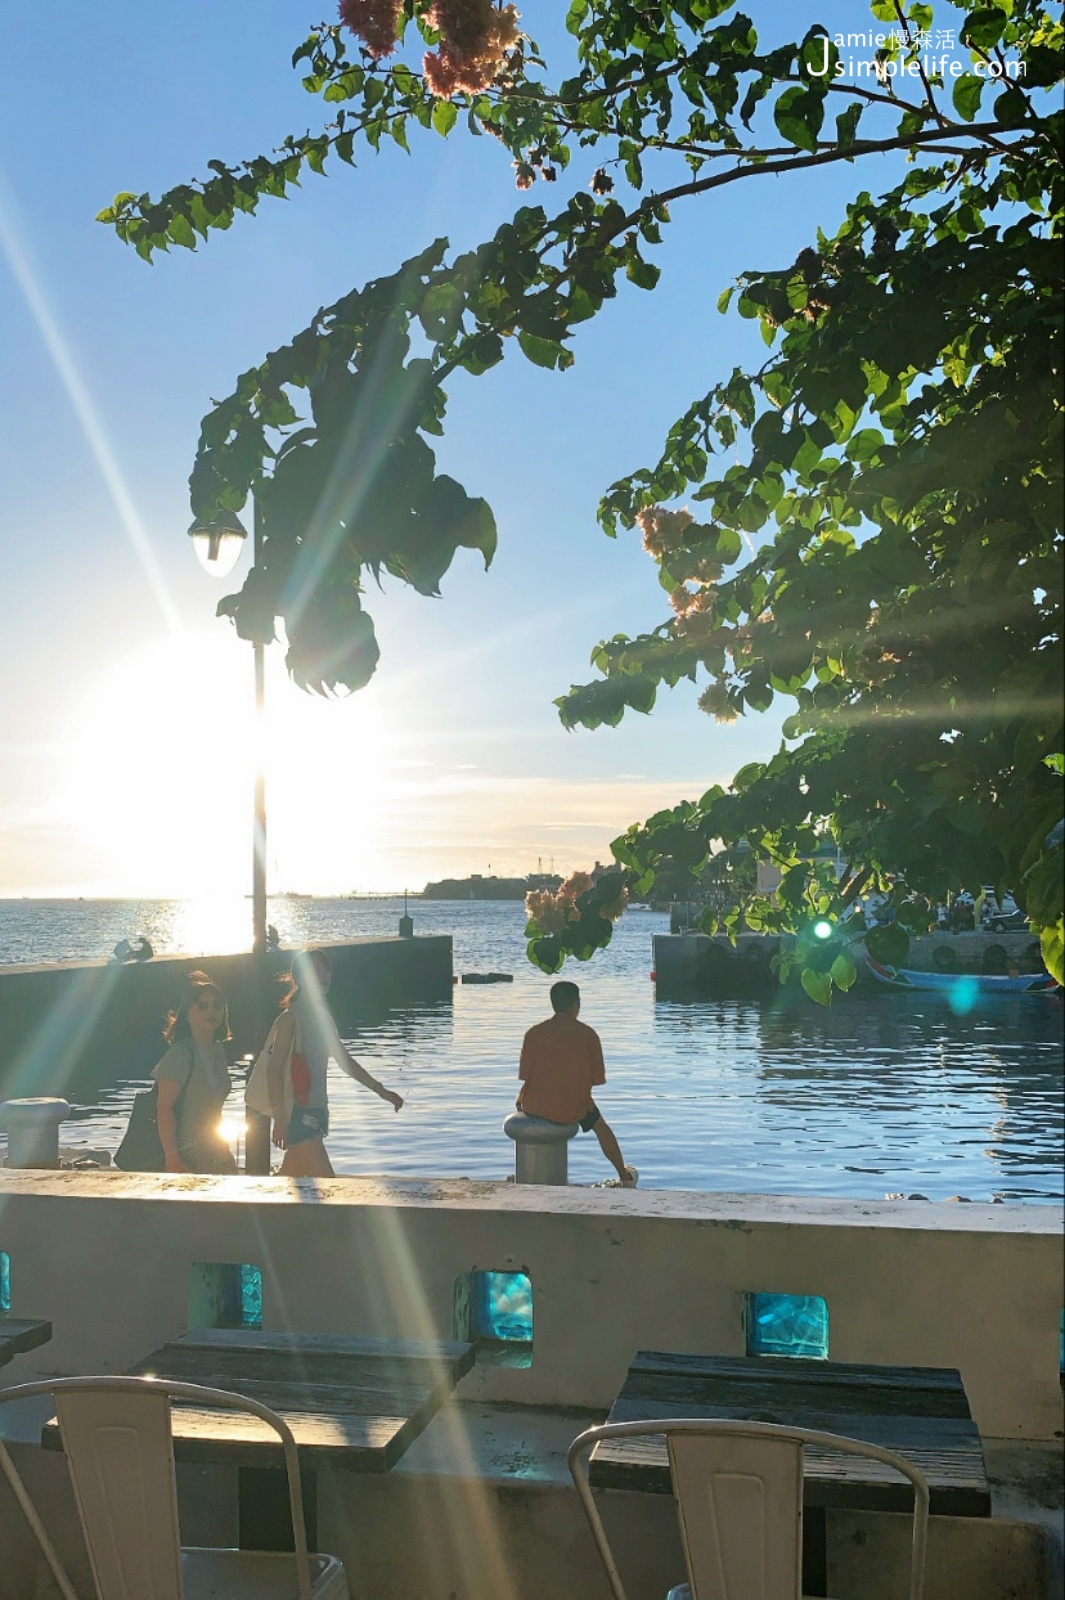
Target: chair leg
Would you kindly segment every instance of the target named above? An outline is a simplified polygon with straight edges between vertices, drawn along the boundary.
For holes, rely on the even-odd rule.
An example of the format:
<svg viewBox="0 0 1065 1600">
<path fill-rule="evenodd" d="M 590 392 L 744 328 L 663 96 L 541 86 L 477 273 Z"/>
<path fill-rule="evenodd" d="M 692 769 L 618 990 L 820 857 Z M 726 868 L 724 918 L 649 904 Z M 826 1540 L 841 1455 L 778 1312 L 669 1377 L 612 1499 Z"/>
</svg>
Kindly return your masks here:
<svg viewBox="0 0 1065 1600">
<path fill-rule="evenodd" d="M 826 1513 L 823 1507 L 804 1508 L 802 1531 L 802 1589 L 804 1596 L 815 1597 L 827 1595 L 827 1548 Z"/>
<path fill-rule="evenodd" d="M 263 1551 L 290 1551 L 294 1549 L 287 1476 L 283 1469 L 243 1467 L 238 1472 L 238 1540 L 240 1548 Z M 317 1550 L 317 1514 L 316 1473 L 310 1471 L 300 1473 L 308 1549 Z"/>
</svg>

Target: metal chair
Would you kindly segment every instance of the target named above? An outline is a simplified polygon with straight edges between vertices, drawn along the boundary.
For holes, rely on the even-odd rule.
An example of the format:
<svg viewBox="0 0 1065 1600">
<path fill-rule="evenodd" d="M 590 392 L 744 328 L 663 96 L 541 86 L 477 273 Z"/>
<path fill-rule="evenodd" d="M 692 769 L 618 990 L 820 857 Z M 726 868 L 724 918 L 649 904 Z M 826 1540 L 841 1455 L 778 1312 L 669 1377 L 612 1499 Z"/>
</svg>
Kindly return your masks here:
<svg viewBox="0 0 1065 1600">
<path fill-rule="evenodd" d="M 144 1377 L 79 1377 L 26 1383 L 0 1391 L 0 1404 L 46 1394 L 54 1402 L 98 1600 L 244 1600 L 349 1600 L 343 1564 L 332 1556 L 308 1554 L 296 1445 L 287 1423 L 265 1405 L 237 1394 L 199 1385 Z M 270 1426 L 278 1434 L 284 1453 L 295 1547 L 293 1554 L 184 1547 L 180 1545 L 170 1399 L 248 1412 Z M 79 1599 L 5 1446 L 0 1439 L 0 1466 L 47 1560 L 63 1600 Z"/>
<path fill-rule="evenodd" d="M 803 1469 L 805 1444 L 877 1459 L 904 1475 L 914 1486 L 914 1508 L 909 1600 L 923 1600 L 929 1493 L 924 1475 L 905 1458 L 877 1446 L 838 1435 L 801 1428 L 735 1420 L 664 1420 L 608 1423 L 586 1430 L 573 1441 L 566 1458 L 616 1600 L 627 1598 L 588 1480 L 586 1456 L 598 1442 L 633 1436 L 665 1436 L 689 1582 L 671 1589 L 665 1600 L 801 1600 Z"/>
</svg>

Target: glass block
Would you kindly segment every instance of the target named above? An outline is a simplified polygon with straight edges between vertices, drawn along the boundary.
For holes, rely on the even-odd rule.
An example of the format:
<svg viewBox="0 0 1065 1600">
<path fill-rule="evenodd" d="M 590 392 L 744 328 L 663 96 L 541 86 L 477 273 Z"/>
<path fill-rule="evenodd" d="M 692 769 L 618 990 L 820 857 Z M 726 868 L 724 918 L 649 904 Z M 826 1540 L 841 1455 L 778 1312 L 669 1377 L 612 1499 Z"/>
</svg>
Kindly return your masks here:
<svg viewBox="0 0 1065 1600">
<path fill-rule="evenodd" d="M 827 1360 L 829 1328 L 828 1309 L 824 1299 L 817 1296 L 803 1296 L 780 1293 L 752 1293 L 745 1296 L 745 1325 L 747 1354 L 780 1356 Z"/>
<path fill-rule="evenodd" d="M 191 1265 L 189 1282 L 188 1326 L 190 1331 L 200 1328 L 257 1328 L 262 1326 L 262 1271 L 256 1266 L 233 1263 L 196 1262 Z"/>
<path fill-rule="evenodd" d="M 473 1335 L 503 1341 L 531 1342 L 533 1335 L 532 1285 L 527 1274 L 520 1272 L 478 1271 L 473 1274 Z"/>
<path fill-rule="evenodd" d="M 241 1325 L 246 1328 L 262 1328 L 262 1302 L 263 1290 L 261 1268 L 243 1263 L 240 1268 L 241 1278 Z"/>
<path fill-rule="evenodd" d="M 10 1312 L 11 1304 L 10 1260 L 7 1252 L 0 1250 L 0 1314 L 6 1314 Z"/>
</svg>

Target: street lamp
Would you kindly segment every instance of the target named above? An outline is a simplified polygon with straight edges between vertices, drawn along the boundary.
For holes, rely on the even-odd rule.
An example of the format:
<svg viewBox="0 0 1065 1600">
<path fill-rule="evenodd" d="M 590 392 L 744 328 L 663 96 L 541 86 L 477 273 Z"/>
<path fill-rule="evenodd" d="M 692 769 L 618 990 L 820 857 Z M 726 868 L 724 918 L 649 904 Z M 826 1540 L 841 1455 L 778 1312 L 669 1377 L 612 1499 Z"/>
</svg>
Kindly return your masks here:
<svg viewBox="0 0 1065 1600">
<path fill-rule="evenodd" d="M 254 806 L 252 876 L 252 952 L 263 955 L 267 948 L 266 837 L 265 778 L 263 767 L 263 725 L 265 670 L 264 644 L 256 639 L 253 644 L 255 692 L 256 760 Z M 244 549 L 247 533 L 239 518 L 231 512 L 222 512 L 209 521 L 197 519 L 188 530 L 198 559 L 205 570 L 213 576 L 224 577 L 230 573 Z M 253 502 L 253 561 L 258 564 L 261 551 L 261 534 L 257 501 Z"/>
<path fill-rule="evenodd" d="M 210 521 L 195 520 L 188 531 L 197 557 L 204 569 L 212 576 L 225 577 L 232 571 L 242 552 L 248 534 L 237 516 L 226 511 Z"/>
</svg>

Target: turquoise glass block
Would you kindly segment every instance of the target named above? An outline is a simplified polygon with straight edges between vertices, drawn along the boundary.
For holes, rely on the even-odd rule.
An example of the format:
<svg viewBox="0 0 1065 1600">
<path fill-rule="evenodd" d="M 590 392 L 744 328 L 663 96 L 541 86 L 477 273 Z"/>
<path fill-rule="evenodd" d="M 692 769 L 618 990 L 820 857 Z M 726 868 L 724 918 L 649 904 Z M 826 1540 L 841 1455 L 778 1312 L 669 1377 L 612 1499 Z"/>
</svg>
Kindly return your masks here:
<svg viewBox="0 0 1065 1600">
<path fill-rule="evenodd" d="M 191 1265 L 189 1281 L 188 1330 L 203 1328 L 262 1328 L 262 1273 L 257 1266 L 247 1264 L 195 1262 Z"/>
<path fill-rule="evenodd" d="M 10 1263 L 9 1255 L 0 1249 L 0 1314 L 6 1314 L 10 1312 L 11 1302 Z"/>
<path fill-rule="evenodd" d="M 473 1319 L 475 1335 L 501 1341 L 531 1342 L 533 1335 L 532 1287 L 528 1275 L 520 1272 L 478 1271 L 473 1274 Z"/>
<path fill-rule="evenodd" d="M 746 1296 L 746 1336 L 747 1354 L 781 1356 L 811 1359 L 827 1359 L 829 1329 L 828 1308 L 824 1299 L 817 1296 L 801 1296 L 779 1293 L 754 1293 Z"/>
<path fill-rule="evenodd" d="M 261 1269 L 253 1265 L 242 1264 L 240 1268 L 241 1280 L 241 1325 L 246 1328 L 258 1329 L 262 1328 L 262 1297 L 263 1293 Z"/>
</svg>

